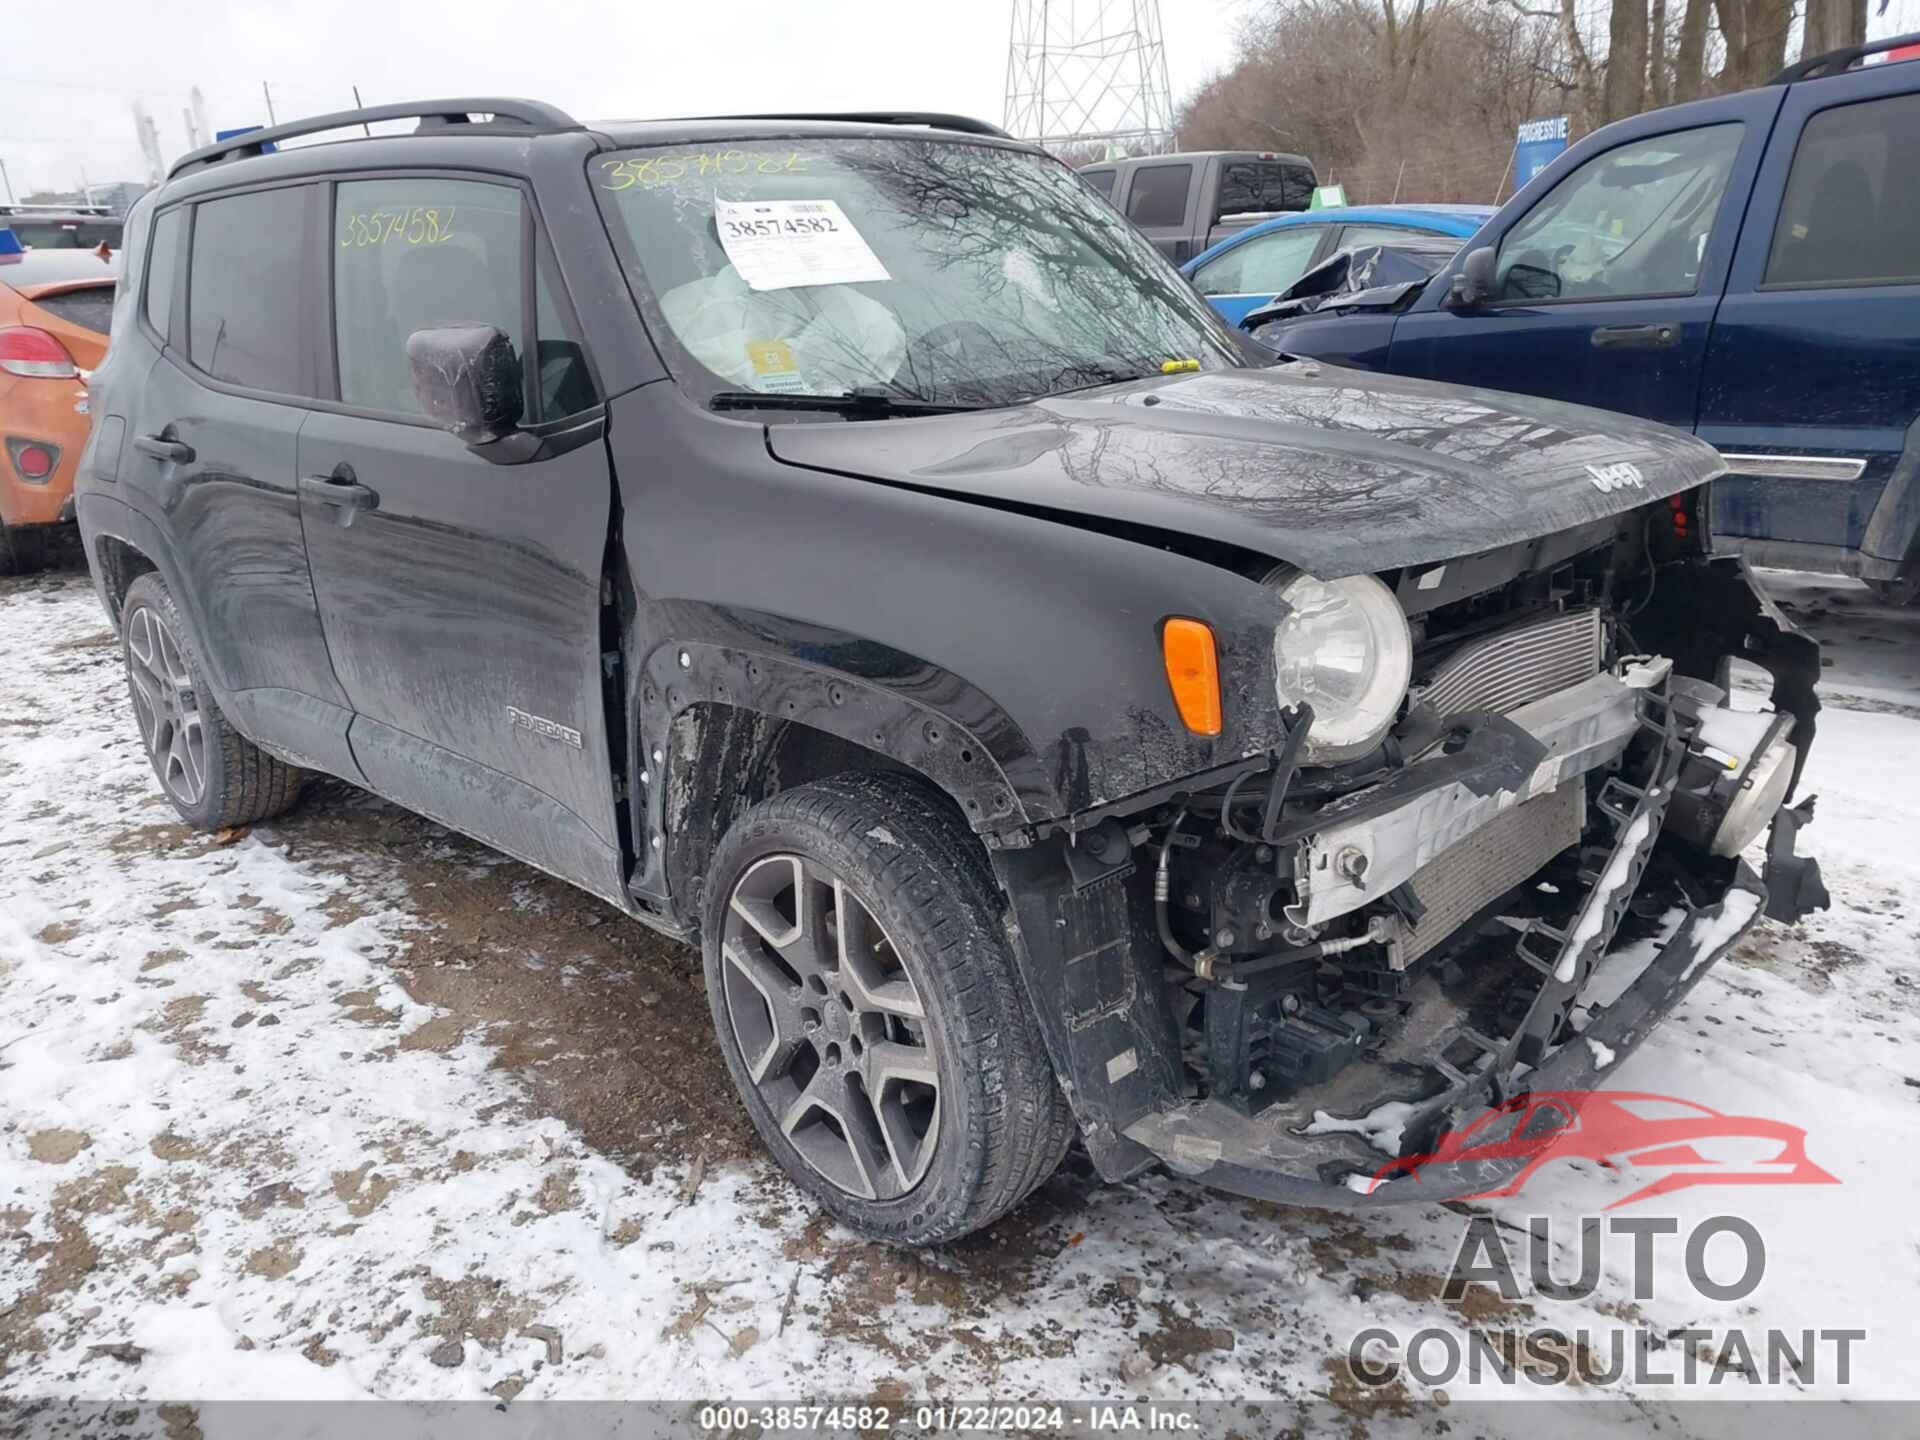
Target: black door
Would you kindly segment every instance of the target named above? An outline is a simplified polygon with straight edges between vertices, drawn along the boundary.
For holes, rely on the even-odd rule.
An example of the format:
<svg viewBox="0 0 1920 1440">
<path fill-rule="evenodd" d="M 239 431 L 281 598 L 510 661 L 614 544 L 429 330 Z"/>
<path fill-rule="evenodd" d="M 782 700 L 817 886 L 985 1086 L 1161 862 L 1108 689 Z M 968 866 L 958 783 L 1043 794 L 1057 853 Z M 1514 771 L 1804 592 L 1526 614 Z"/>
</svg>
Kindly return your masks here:
<svg viewBox="0 0 1920 1440">
<path fill-rule="evenodd" d="M 323 191 L 313 185 L 295 185 L 218 197 L 162 214 L 156 230 L 155 263 L 171 263 L 183 239 L 190 253 L 177 270 L 185 295 L 145 318 L 168 342 L 137 398 L 123 475 L 160 514 L 176 548 L 179 595 L 225 707 L 243 733 L 299 762 L 358 780 L 345 737 L 350 711 L 330 665 L 307 561 L 296 481 L 297 438 L 317 390 L 314 285 L 321 272 L 313 239 Z"/>
<path fill-rule="evenodd" d="M 619 896 L 623 885 L 605 719 L 600 595 L 611 508 L 610 471 L 583 362 L 547 271 L 534 281 L 535 230 L 526 196 L 517 185 L 423 175 L 350 181 L 334 186 L 331 251 L 338 403 L 319 406 L 299 435 L 297 464 L 309 555 L 333 663 L 354 709 L 353 752 L 376 791 L 607 896 Z M 527 369 L 527 425 L 548 439 L 543 453 L 523 463 L 493 463 L 421 416 L 406 369 L 404 342 L 415 331 L 466 323 L 494 324 L 511 338 Z"/>
</svg>

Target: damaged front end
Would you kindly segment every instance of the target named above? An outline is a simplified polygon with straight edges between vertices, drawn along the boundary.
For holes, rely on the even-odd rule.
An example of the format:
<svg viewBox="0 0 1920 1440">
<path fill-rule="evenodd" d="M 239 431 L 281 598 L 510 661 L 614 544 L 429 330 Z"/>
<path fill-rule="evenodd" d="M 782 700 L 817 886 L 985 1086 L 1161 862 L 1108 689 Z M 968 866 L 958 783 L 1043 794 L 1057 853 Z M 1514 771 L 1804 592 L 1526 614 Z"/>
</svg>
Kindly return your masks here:
<svg viewBox="0 0 1920 1440">
<path fill-rule="evenodd" d="M 1763 912 L 1787 923 L 1828 902 L 1815 863 L 1793 853 L 1813 801 L 1786 809 L 1814 733 L 1819 650 L 1760 595 L 1741 560 L 1700 554 L 1705 490 L 1654 505 L 1602 539 L 1576 537 L 1376 577 L 1404 609 L 1413 639 L 1409 683 L 1390 730 L 1360 753 L 1316 742 L 1313 704 L 1290 707 L 1286 745 L 1234 767 L 1004 841 L 995 855 L 1036 1008 L 1097 1166 L 1115 1180 L 1154 1163 L 1235 1192 L 1326 1206 L 1481 1193 L 1505 1180 L 1498 1161 L 1424 1167 L 1418 1177 L 1374 1183 L 1383 1161 L 1431 1151 L 1439 1137 L 1525 1091 L 1581 1089 L 1632 1047 Z M 1771 674 L 1771 704 L 1731 703 L 1735 661 Z M 1763 878 L 1741 855 L 1771 825 Z"/>
</svg>

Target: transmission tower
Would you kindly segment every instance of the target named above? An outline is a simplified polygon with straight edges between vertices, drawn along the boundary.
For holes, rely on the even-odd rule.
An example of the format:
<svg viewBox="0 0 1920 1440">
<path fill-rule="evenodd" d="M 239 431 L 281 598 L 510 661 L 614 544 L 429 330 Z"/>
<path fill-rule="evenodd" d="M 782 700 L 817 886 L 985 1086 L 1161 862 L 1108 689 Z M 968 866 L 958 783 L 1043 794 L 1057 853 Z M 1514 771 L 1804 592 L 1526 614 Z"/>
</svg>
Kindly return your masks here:
<svg viewBox="0 0 1920 1440">
<path fill-rule="evenodd" d="M 1158 0 L 1014 0 L 1003 124 L 1013 134 L 1053 149 L 1085 145 L 1130 153 L 1156 153 L 1172 148 L 1173 114 Z"/>
</svg>

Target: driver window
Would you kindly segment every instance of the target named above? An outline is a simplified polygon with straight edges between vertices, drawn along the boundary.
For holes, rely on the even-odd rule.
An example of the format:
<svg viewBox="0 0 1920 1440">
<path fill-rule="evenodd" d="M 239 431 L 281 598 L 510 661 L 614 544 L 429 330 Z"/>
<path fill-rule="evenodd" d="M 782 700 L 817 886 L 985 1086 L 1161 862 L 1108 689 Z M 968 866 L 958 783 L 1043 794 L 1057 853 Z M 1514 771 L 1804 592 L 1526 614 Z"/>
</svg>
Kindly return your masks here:
<svg viewBox="0 0 1920 1440">
<path fill-rule="evenodd" d="M 1606 299 L 1693 293 L 1705 252 L 1745 127 L 1735 122 L 1652 137 L 1607 151 L 1566 176 L 1504 237 L 1496 266 L 1496 296 L 1501 300 Z"/>
</svg>

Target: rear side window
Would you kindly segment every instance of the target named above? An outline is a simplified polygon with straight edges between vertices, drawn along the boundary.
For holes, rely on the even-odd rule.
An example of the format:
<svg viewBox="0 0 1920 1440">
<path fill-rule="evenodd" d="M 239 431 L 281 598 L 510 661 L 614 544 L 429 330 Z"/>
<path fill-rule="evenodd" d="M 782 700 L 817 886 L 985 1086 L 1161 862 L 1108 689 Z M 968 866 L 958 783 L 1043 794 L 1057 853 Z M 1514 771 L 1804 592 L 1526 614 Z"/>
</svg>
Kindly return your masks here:
<svg viewBox="0 0 1920 1440">
<path fill-rule="evenodd" d="M 408 337 L 418 331 L 463 324 L 490 324 L 507 335 L 526 367 L 533 368 L 525 343 L 523 196 L 516 187 L 491 183 L 425 177 L 346 182 L 336 188 L 333 222 L 333 292 L 340 399 L 351 406 L 411 415 L 421 414 L 408 371 L 405 348 Z"/>
<path fill-rule="evenodd" d="M 1280 229 L 1245 241 L 1196 271 L 1194 279 L 1203 295 L 1275 295 L 1294 283 L 1307 269 L 1325 234 L 1325 226 L 1303 224 Z"/>
<path fill-rule="evenodd" d="M 1770 286 L 1870 285 L 1920 282 L 1920 93 L 1849 104 L 1818 112 L 1807 121 L 1795 151 L 1763 283 Z"/>
<path fill-rule="evenodd" d="M 144 300 L 148 322 L 163 341 L 168 337 L 174 296 L 178 257 L 187 211 L 184 206 L 164 212 L 155 220 L 148 245 Z"/>
<path fill-rule="evenodd" d="M 38 307 L 70 323 L 105 336 L 110 332 L 115 288 L 109 284 L 38 297 L 33 303 Z"/>
<path fill-rule="evenodd" d="M 1316 178 L 1310 168 L 1278 161 L 1237 161 L 1224 165 L 1218 207 L 1218 216 L 1305 210 L 1309 208 Z"/>
<path fill-rule="evenodd" d="M 1184 220 L 1192 166 L 1186 164 L 1141 167 L 1134 172 L 1126 203 L 1126 216 L 1141 227 L 1178 225 Z"/>
<path fill-rule="evenodd" d="M 196 368 L 215 379 L 258 390 L 291 395 L 312 394 L 311 347 L 303 323 L 305 233 L 309 187 L 299 186 L 231 196 L 200 203 L 195 209 L 188 295 L 189 360 Z"/>
<path fill-rule="evenodd" d="M 1103 197 L 1111 200 L 1117 175 L 1115 171 L 1108 170 L 1104 171 L 1081 171 L 1082 179 Z"/>
</svg>

